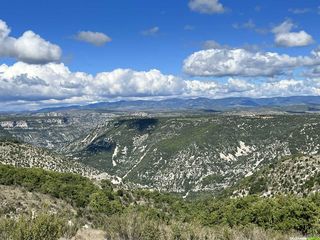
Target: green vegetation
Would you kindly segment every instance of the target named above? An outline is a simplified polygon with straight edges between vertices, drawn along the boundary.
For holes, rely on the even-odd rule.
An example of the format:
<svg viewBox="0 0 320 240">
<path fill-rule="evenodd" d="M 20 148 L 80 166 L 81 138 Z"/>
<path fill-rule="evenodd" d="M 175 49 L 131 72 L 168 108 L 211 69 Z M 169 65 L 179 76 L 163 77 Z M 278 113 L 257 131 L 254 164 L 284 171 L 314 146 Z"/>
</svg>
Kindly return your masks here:
<svg viewBox="0 0 320 240">
<path fill-rule="evenodd" d="M 232 228 L 224 226 L 209 227 L 203 226 L 195 222 L 170 221 L 170 224 L 161 220 L 154 220 L 143 214 L 135 212 L 131 212 L 123 215 L 116 215 L 109 218 L 103 228 L 106 233 L 107 239 L 131 239 L 154 240 L 212 240 L 278 240 L 289 239 L 290 235 L 270 230 L 265 230 L 254 226 L 240 227 L 236 227 Z"/>
<path fill-rule="evenodd" d="M 202 226 L 196 223 L 186 223 L 173 221 L 169 224 L 163 221 L 150 219 L 146 214 L 134 212 L 129 212 L 122 214 L 104 218 L 100 229 L 103 230 L 103 239 L 118 240 L 140 239 L 144 240 L 225 240 L 284 240 L 297 235 L 291 234 L 286 234 L 270 230 L 265 230 L 254 226 L 230 228 L 225 226 L 213 227 L 208 227 Z M 60 238 L 65 239 L 69 239 L 77 233 L 78 226 L 70 226 L 67 221 L 67 216 L 59 216 L 51 214 L 46 214 L 42 213 L 34 218 L 23 216 L 16 220 L 6 219 L 0 219 L 0 239 L 5 240 L 37 240 L 41 239 L 50 240 L 55 240 Z M 79 237 L 78 239 L 89 239 Z"/>
<path fill-rule="evenodd" d="M 263 198 L 253 195 L 242 198 L 231 199 L 227 198 L 222 199 L 210 198 L 200 200 L 188 201 L 174 195 L 144 190 L 136 190 L 132 191 L 116 188 L 109 181 L 103 180 L 97 184 L 86 178 L 73 174 L 59 173 L 36 169 L 17 168 L 5 165 L 0 165 L 0 184 L 23 187 L 28 190 L 47 194 L 53 197 L 62 199 L 73 205 L 77 211 L 77 217 L 71 221 L 77 223 L 70 226 L 66 223 L 72 218 L 66 214 L 40 214 L 30 220 L 30 216 L 21 216 L 16 220 L 0 218 L 0 239 L 57 239 L 62 236 L 72 235 L 82 223 L 90 222 L 94 228 L 104 230 L 110 239 L 235 239 L 231 236 L 238 236 L 243 235 L 243 239 L 285 239 L 281 233 L 300 232 L 298 233 L 315 235 L 320 234 L 320 194 L 304 198 L 292 196 L 281 196 L 270 198 Z M 129 235 L 133 238 L 124 238 Z M 253 234 L 258 234 L 259 238 Z"/>
<path fill-rule="evenodd" d="M 25 187 L 28 191 L 34 191 L 51 195 L 51 196 L 67 200 L 69 202 L 73 205 L 77 207 L 84 207 L 88 205 L 90 199 L 90 195 L 95 192 L 98 191 L 98 187 L 86 178 L 82 177 L 79 175 L 67 173 L 64 174 L 55 172 L 47 171 L 40 169 L 20 168 L 16 168 L 11 166 L 5 165 L 0 165 L 0 184 L 5 185 L 13 185 Z"/>
<path fill-rule="evenodd" d="M 276 162 L 282 157 L 293 154 L 303 153 L 307 155 L 319 153 L 318 147 L 320 140 L 319 115 L 231 115 L 206 115 L 194 116 L 186 114 L 178 116 L 140 117 L 135 116 L 127 117 L 122 116 L 113 120 L 78 139 L 72 143 L 72 151 L 66 153 L 76 157 L 79 161 L 95 168 L 123 178 L 127 182 L 169 191 L 176 191 L 191 195 L 193 189 L 209 192 L 216 195 L 223 191 L 224 186 L 230 187 L 250 173 Z M 259 180 L 249 193 L 263 193 L 270 184 L 263 179 Z M 296 183 L 288 191 L 295 190 L 300 183 Z M 299 193 L 304 193 L 305 188 L 298 188 Z M 295 179 L 288 179 L 289 185 Z M 311 176 L 316 171 L 308 171 Z M 170 178 L 173 173 L 175 178 Z"/>
<path fill-rule="evenodd" d="M 67 225 L 66 217 L 52 214 L 46 214 L 42 213 L 34 218 L 31 217 L 31 215 L 27 216 L 20 216 L 17 220 L 0 218 L 0 239 L 7 240 L 5 239 L 22 240 L 37 240 L 41 239 L 50 240 L 55 240 L 63 236 L 70 237 L 74 235 L 76 229 Z"/>
<path fill-rule="evenodd" d="M 319 192 L 320 176 L 320 156 L 318 155 L 311 156 L 298 154 L 289 157 L 285 157 L 276 162 L 263 167 L 259 170 L 255 172 L 250 176 L 242 179 L 231 187 L 226 189 L 221 195 L 228 196 L 230 195 L 241 196 L 248 194 L 256 194 L 262 196 L 275 196 L 281 194 L 288 194 L 307 195 L 312 192 Z"/>
<path fill-rule="evenodd" d="M 87 176 L 98 174 L 97 170 L 121 177 L 127 183 L 138 184 L 152 188 L 178 192 L 184 195 L 188 192 L 191 197 L 194 189 L 216 195 L 223 191 L 226 186 L 230 187 L 252 173 L 260 170 L 272 163 L 278 163 L 279 158 L 284 156 L 301 153 L 308 155 L 315 155 L 320 153 L 318 147 L 320 143 L 320 115 L 316 114 L 291 115 L 283 114 L 268 114 L 264 115 L 245 112 L 237 112 L 221 114 L 181 113 L 181 112 L 166 114 L 160 113 L 147 116 L 126 115 L 118 114 L 111 116 L 100 113 L 93 113 L 89 111 L 59 112 L 60 117 L 42 116 L 7 116 L 2 118 L 12 122 L 20 119 L 27 122 L 28 127 L 0 128 L 0 139 L 19 139 L 23 144 L 13 143 L 0 144 L 0 162 L 25 167 L 33 166 L 58 171 L 86 174 L 91 165 L 90 172 Z M 320 168 L 312 164 L 316 161 L 309 161 L 305 165 L 303 161 L 296 164 L 296 168 L 286 171 L 288 165 L 277 166 L 270 174 L 275 175 L 279 166 L 290 178 L 284 177 L 278 182 L 278 178 L 267 177 L 255 183 L 249 193 L 262 194 L 271 192 L 280 193 L 308 194 L 316 190 L 317 181 L 316 170 Z M 310 178 L 301 177 L 293 170 L 297 170 L 301 174 L 310 176 Z M 51 148 L 51 151 L 41 150 L 37 147 Z M 274 183 L 274 191 L 268 191 Z M 79 165 L 71 159 L 84 163 Z M 289 186 L 283 192 L 285 186 Z M 68 169 L 63 168 L 68 165 Z"/>
<path fill-rule="evenodd" d="M 138 119 L 131 119 L 119 120 L 118 124 L 121 125 L 125 123 L 127 124 L 129 128 L 134 128 L 141 132 L 143 132 L 153 127 L 157 124 L 159 120 L 155 118 L 140 118 L 142 119 L 136 118 Z"/>
</svg>

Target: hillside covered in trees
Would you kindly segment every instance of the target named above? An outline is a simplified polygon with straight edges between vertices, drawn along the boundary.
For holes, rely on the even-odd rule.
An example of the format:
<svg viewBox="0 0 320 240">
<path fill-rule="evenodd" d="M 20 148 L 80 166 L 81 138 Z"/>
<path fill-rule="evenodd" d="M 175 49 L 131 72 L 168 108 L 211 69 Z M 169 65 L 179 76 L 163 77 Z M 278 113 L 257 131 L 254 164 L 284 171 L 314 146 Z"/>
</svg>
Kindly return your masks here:
<svg viewBox="0 0 320 240">
<path fill-rule="evenodd" d="M 226 239 L 287 239 L 291 236 L 312 236 L 320 233 L 320 195 L 316 194 L 305 197 L 299 197 L 292 195 L 264 198 L 254 195 L 250 195 L 240 198 L 221 198 L 205 197 L 201 199 L 187 200 L 171 194 L 145 190 L 130 190 L 120 186 L 115 186 L 106 180 L 94 181 L 76 174 L 54 172 L 32 168 L 18 168 L 0 164 L 0 185 L 33 194 L 41 194 L 49 198 L 58 205 L 70 206 L 68 207 L 52 209 L 48 204 L 38 204 L 31 205 L 23 212 L 17 212 L 17 202 L 9 202 L 2 198 L 0 226 L 0 239 L 58 239 L 62 237 L 69 239 L 87 229 L 100 232 L 105 239 Z M 20 205 L 24 205 L 22 200 Z"/>
</svg>

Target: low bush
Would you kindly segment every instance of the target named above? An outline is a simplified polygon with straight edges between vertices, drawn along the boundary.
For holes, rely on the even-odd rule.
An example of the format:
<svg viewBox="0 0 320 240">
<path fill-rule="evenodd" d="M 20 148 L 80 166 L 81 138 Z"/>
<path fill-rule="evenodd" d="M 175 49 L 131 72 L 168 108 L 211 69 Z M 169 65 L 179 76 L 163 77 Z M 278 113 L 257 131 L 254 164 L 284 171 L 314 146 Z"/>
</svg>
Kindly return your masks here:
<svg viewBox="0 0 320 240">
<path fill-rule="evenodd" d="M 18 240 L 37 240 L 42 239 L 51 240 L 55 240 L 63 236 L 69 237 L 75 234 L 75 229 L 68 225 L 66 219 L 62 216 L 51 214 L 44 214 L 44 213 L 32 218 L 32 214 L 25 216 L 20 216 L 17 220 L 11 219 L 6 219 L 4 218 L 0 219 L 0 239 L 7 240 L 7 239 Z"/>
<path fill-rule="evenodd" d="M 287 232 L 294 231 L 315 236 L 320 235 L 320 195 L 316 194 L 308 197 L 286 196 L 279 196 L 271 198 L 263 198 L 253 195 L 241 198 L 227 198 L 219 199 L 211 197 L 205 199 L 189 201 L 168 193 L 153 192 L 145 190 L 136 190 L 132 191 L 121 189 L 117 189 L 108 181 L 104 180 L 98 185 L 86 178 L 73 174 L 51 172 L 40 169 L 29 169 L 0 165 L 0 184 L 7 185 L 21 186 L 30 191 L 34 191 L 60 198 L 72 204 L 78 213 L 78 218 L 83 222 L 89 222 L 96 228 L 105 228 L 111 239 L 170 239 L 173 235 L 173 239 L 203 239 L 191 236 L 208 236 L 208 239 L 215 239 L 209 234 L 226 234 L 220 239 L 232 239 L 234 232 L 242 229 L 238 235 L 246 234 L 247 239 L 255 239 L 251 230 L 247 233 L 247 229 L 257 229 L 263 234 L 268 232 L 261 229 L 268 229 L 272 231 Z M 22 239 L 30 233 L 41 236 L 47 232 L 56 232 L 52 235 L 56 237 L 65 231 L 59 218 L 50 215 L 45 217 L 41 216 L 31 220 L 31 228 L 27 226 L 30 221 L 22 218 L 15 222 L 11 222 L 14 232 L 22 234 Z M 2 222 L 1 229 L 11 228 L 8 222 Z M 225 231 L 212 232 L 217 226 Z M 170 237 L 165 238 L 164 233 Z"/>
</svg>

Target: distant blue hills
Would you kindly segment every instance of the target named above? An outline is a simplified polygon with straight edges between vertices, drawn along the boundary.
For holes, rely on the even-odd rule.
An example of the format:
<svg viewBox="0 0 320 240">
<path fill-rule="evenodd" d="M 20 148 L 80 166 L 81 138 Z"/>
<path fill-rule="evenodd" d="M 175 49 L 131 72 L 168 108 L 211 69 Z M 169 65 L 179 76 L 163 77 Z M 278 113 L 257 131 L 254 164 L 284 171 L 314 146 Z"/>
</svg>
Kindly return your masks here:
<svg viewBox="0 0 320 240">
<path fill-rule="evenodd" d="M 241 97 L 217 99 L 201 98 L 188 99 L 176 98 L 161 100 L 142 100 L 128 101 L 124 100 L 113 102 L 102 102 L 85 105 L 76 105 L 41 109 L 37 112 L 61 111 L 66 110 L 83 110 L 128 111 L 159 111 L 198 110 L 210 112 L 219 111 L 226 111 L 236 109 L 274 108 L 280 110 L 315 111 L 320 111 L 320 96 L 292 96 L 290 97 L 255 98 Z"/>
</svg>

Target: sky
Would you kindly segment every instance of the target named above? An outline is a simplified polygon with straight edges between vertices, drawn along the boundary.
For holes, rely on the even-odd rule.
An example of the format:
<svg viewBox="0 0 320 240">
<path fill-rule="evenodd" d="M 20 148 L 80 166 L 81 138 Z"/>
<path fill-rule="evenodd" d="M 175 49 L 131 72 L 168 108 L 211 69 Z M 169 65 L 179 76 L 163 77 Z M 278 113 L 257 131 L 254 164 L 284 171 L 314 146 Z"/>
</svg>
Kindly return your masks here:
<svg viewBox="0 0 320 240">
<path fill-rule="evenodd" d="M 213 98 L 236 97 L 262 97 L 312 95 L 320 95 L 320 50 L 319 46 L 320 34 L 318 24 L 320 20 L 320 2 L 316 0 L 271 0 L 267 1 L 251 0 L 246 1 L 216 0 L 97 0 L 93 1 L 81 0 L 45 0 L 1 0 L 0 17 L 0 111 L 17 110 L 32 110 L 45 107 L 108 101 L 140 99 L 160 99 L 178 97 L 185 98 L 204 97 Z"/>
</svg>

